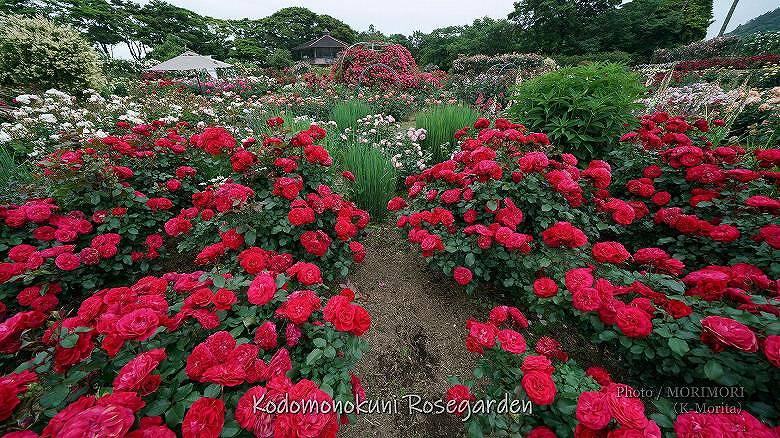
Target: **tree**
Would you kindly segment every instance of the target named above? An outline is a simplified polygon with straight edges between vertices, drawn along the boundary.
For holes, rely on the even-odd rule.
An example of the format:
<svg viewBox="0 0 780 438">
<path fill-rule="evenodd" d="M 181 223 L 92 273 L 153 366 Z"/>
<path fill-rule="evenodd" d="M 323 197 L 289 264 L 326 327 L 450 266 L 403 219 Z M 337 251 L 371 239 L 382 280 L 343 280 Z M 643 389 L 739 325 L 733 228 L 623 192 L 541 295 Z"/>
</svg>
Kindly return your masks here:
<svg viewBox="0 0 780 438">
<path fill-rule="evenodd" d="M 253 35 L 258 37 L 271 47 L 291 50 L 295 47 L 322 35 L 325 30 L 329 31 L 332 36 L 349 44 L 355 42 L 357 33 L 345 23 L 328 15 L 320 15 L 302 7 L 289 7 L 280 10 L 268 17 L 258 20 L 258 26 Z"/>
<path fill-rule="evenodd" d="M 204 17 L 186 9 L 175 6 L 160 0 L 153 0 L 137 10 L 135 16 L 140 23 L 137 39 L 149 48 L 161 45 L 170 36 L 174 36 L 183 42 L 188 49 L 223 60 L 228 52 L 229 46 L 226 42 L 227 35 L 220 34 L 220 20 Z"/>
<path fill-rule="evenodd" d="M 508 18 L 522 28 L 525 45 L 529 49 L 558 54 L 578 54 L 599 49 L 598 38 L 599 32 L 593 32 L 594 27 L 599 28 L 598 19 L 605 12 L 612 10 L 622 2 L 619 0 L 520 0 L 514 3 L 514 10 L 509 14 Z"/>
</svg>

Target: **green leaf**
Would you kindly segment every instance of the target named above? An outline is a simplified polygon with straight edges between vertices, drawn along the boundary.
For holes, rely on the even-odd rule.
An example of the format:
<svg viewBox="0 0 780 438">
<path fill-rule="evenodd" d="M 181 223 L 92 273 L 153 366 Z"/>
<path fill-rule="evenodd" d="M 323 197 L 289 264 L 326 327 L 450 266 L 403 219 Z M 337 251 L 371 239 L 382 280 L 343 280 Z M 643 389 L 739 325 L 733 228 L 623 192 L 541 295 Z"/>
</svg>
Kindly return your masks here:
<svg viewBox="0 0 780 438">
<path fill-rule="evenodd" d="M 690 349 L 686 341 L 678 338 L 670 338 L 668 341 L 669 348 L 678 355 L 681 356 L 685 355 Z"/>
<path fill-rule="evenodd" d="M 323 351 L 320 349 L 313 349 L 308 355 L 305 362 L 308 366 L 316 362 L 317 360 L 321 358 Z"/>
<path fill-rule="evenodd" d="M 218 397 L 220 393 L 222 388 L 221 385 L 216 384 L 212 384 L 208 386 L 204 389 L 203 396 L 205 397 L 214 398 Z"/>
<path fill-rule="evenodd" d="M 724 372 L 722 366 L 716 361 L 713 359 L 707 362 L 704 367 L 704 370 L 706 377 L 714 381 L 718 381 L 722 377 Z"/>
<path fill-rule="evenodd" d="M 69 386 L 61 384 L 54 387 L 50 390 L 44 393 L 39 402 L 44 408 L 50 408 L 58 407 L 65 399 L 69 393 Z"/>
</svg>

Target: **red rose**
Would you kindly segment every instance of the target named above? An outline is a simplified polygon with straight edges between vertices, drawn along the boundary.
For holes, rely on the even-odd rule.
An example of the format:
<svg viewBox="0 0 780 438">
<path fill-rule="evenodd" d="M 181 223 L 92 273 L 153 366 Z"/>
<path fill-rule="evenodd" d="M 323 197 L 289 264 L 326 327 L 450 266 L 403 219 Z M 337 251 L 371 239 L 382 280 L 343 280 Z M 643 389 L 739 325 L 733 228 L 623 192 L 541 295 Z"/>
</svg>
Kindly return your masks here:
<svg viewBox="0 0 780 438">
<path fill-rule="evenodd" d="M 274 415 L 263 411 L 269 402 L 277 403 L 283 399 L 289 381 L 286 381 L 284 388 L 277 384 L 273 386 L 269 384 L 269 389 L 259 386 L 252 387 L 243 394 L 237 404 L 235 411 L 235 419 L 242 427 L 252 433 L 257 437 L 269 437 L 273 436 L 273 431 Z M 280 379 L 286 379 L 286 376 L 279 376 Z"/>
<path fill-rule="evenodd" d="M 81 262 L 81 261 L 77 255 L 70 253 L 63 253 L 58 255 L 55 259 L 55 265 L 62 270 L 67 271 L 71 271 L 79 267 Z"/>
<path fill-rule="evenodd" d="M 674 428 L 677 438 L 721 437 L 726 437 L 726 431 L 720 417 L 716 415 L 703 414 L 696 412 L 685 412 L 678 416 L 674 424 Z"/>
<path fill-rule="evenodd" d="M 365 247 L 359 242 L 355 241 L 351 241 L 348 246 L 353 255 L 353 259 L 357 264 L 363 261 L 366 255 Z"/>
<path fill-rule="evenodd" d="M 78 412 L 61 425 L 61 430 L 55 435 L 59 438 L 75 438 L 92 435 L 95 436 L 117 437 L 124 436 L 128 433 L 134 422 L 135 418 L 132 410 L 126 407 L 115 404 L 100 405 L 100 404 Z"/>
<path fill-rule="evenodd" d="M 545 426 L 537 426 L 528 433 L 524 438 L 558 438 L 554 431 L 549 428 Z"/>
<path fill-rule="evenodd" d="M 664 307 L 668 313 L 672 315 L 676 319 L 682 318 L 691 314 L 693 309 L 687 305 L 683 302 L 675 299 L 671 299 L 665 303 Z"/>
<path fill-rule="evenodd" d="M 592 312 L 598 310 L 602 304 L 599 292 L 597 289 L 590 287 L 583 287 L 572 291 L 572 303 L 575 308 L 583 312 Z"/>
<path fill-rule="evenodd" d="M 559 222 L 542 232 L 542 237 L 545 244 L 551 247 L 559 247 L 564 246 L 574 248 L 582 246 L 587 243 L 587 238 L 583 232 L 568 222 Z"/>
<path fill-rule="evenodd" d="M 649 315 L 641 309 L 630 306 L 623 306 L 616 310 L 616 324 L 623 334 L 629 337 L 646 337 L 652 332 L 653 326 Z"/>
<path fill-rule="evenodd" d="M 501 348 L 506 351 L 515 354 L 522 354 L 526 349 L 526 343 L 524 337 L 519 333 L 510 329 L 504 329 L 499 331 L 498 338 Z"/>
<path fill-rule="evenodd" d="M 405 200 L 403 198 L 399 197 L 394 197 L 388 202 L 387 209 L 390 211 L 395 211 L 399 210 L 403 208 L 407 205 Z"/>
<path fill-rule="evenodd" d="M 278 343 L 278 336 L 276 326 L 273 322 L 267 321 L 256 329 L 255 333 L 254 342 L 261 348 L 265 350 L 271 350 L 277 347 Z"/>
<path fill-rule="evenodd" d="M 273 298 L 277 290 L 276 284 L 272 275 L 266 272 L 263 272 L 254 278 L 247 291 L 247 295 L 248 301 L 252 304 L 259 305 L 261 306 L 269 303 Z"/>
<path fill-rule="evenodd" d="M 313 209 L 306 207 L 301 208 L 292 208 L 288 214 L 288 219 L 290 223 L 294 226 L 300 226 L 314 222 L 316 220 L 315 213 Z"/>
<path fill-rule="evenodd" d="M 702 329 L 704 333 L 710 336 L 718 343 L 725 346 L 730 346 L 739 350 L 747 352 L 756 352 L 758 349 L 758 343 L 754 332 L 747 326 L 732 319 L 719 316 L 708 316 L 701 320 Z"/>
<path fill-rule="evenodd" d="M 551 297 L 556 295 L 558 291 L 558 286 L 555 281 L 550 278 L 546 277 L 540 277 L 535 280 L 533 286 L 533 290 L 535 295 L 541 298 L 546 298 Z"/>
<path fill-rule="evenodd" d="M 250 247 L 239 254 L 237 258 L 241 267 L 249 274 L 254 275 L 258 274 L 267 268 L 268 262 L 268 252 L 258 247 Z"/>
<path fill-rule="evenodd" d="M 314 311 L 321 307 L 321 299 L 312 291 L 308 290 L 294 291 L 289 295 L 284 303 L 277 309 L 275 313 L 277 317 L 283 317 L 295 324 L 302 324 L 306 322 Z"/>
<path fill-rule="evenodd" d="M 521 369 L 524 374 L 534 371 L 540 372 L 551 375 L 554 371 L 554 367 L 552 365 L 550 360 L 546 356 L 540 355 L 529 355 L 524 358 L 523 363 L 521 366 Z"/>
<path fill-rule="evenodd" d="M 470 393 L 470 388 L 464 385 L 455 385 L 448 389 L 445 395 L 445 400 L 448 402 L 455 402 L 455 407 L 454 411 L 456 415 L 460 416 L 466 411 L 468 403 L 476 400 L 475 396 Z"/>
<path fill-rule="evenodd" d="M 490 349 L 495 346 L 495 340 L 499 330 L 491 323 L 481 323 L 476 321 L 472 321 L 467 325 L 469 332 L 466 345 L 468 350 L 477 353 L 482 353 L 483 347 Z"/>
<path fill-rule="evenodd" d="M 590 429 L 597 430 L 605 428 L 611 420 L 612 416 L 607 394 L 600 392 L 583 392 L 578 399 L 576 411 L 576 417 L 579 422 Z"/>
<path fill-rule="evenodd" d="M 776 335 L 770 335 L 765 339 L 763 347 L 763 351 L 767 359 L 772 365 L 776 367 L 780 367 L 780 336 Z"/>
<path fill-rule="evenodd" d="M 593 257 L 600 263 L 608 263 L 619 264 L 624 262 L 631 257 L 630 253 L 626 250 L 624 246 L 618 242 L 599 242 L 594 244 L 592 250 Z"/>
<path fill-rule="evenodd" d="M 350 298 L 343 295 L 337 295 L 330 299 L 323 310 L 323 319 L 328 322 L 332 323 L 338 331 L 349 332 L 357 336 L 361 336 L 370 328 L 371 322 L 370 316 L 366 310 L 357 305 L 350 303 Z"/>
<path fill-rule="evenodd" d="M 159 348 L 142 353 L 123 366 L 113 382 L 114 391 L 132 391 L 144 396 L 156 391 L 161 381 L 161 376 L 152 374 L 162 360 L 166 358 L 165 349 Z"/>
<path fill-rule="evenodd" d="M 532 371 L 524 374 L 521 380 L 521 385 L 532 402 L 538 405 L 548 405 L 552 403 L 556 394 L 557 390 L 553 381 L 550 375 L 537 371 Z"/>
<path fill-rule="evenodd" d="M 464 286 L 471 282 L 473 275 L 471 271 L 467 268 L 460 266 L 453 269 L 453 276 L 457 283 Z"/>
<path fill-rule="evenodd" d="M 319 411 L 313 410 L 296 413 L 282 413 L 278 415 L 274 424 L 274 436 L 283 437 L 312 437 L 335 438 L 339 426 L 337 412 L 323 409 Z M 317 404 L 321 406 L 333 402 L 332 398 L 311 381 L 303 379 L 291 387 L 288 391 L 290 401 L 303 405 L 304 401 L 308 401 L 307 404 Z"/>
<path fill-rule="evenodd" d="M 224 424 L 225 407 L 222 400 L 203 397 L 194 402 L 190 407 L 183 420 L 182 425 L 182 436 L 185 438 L 219 438 Z"/>
<path fill-rule="evenodd" d="M 320 257 L 325 255 L 333 240 L 322 230 L 317 230 L 315 231 L 305 231 L 300 237 L 300 241 L 302 245 L 306 250 L 309 253 Z"/>
<path fill-rule="evenodd" d="M 608 371 L 603 368 L 599 367 L 590 367 L 586 370 L 586 374 L 594 379 L 599 385 L 603 386 L 607 386 L 612 383 L 612 378 Z"/>
<path fill-rule="evenodd" d="M 619 422 L 621 426 L 634 429 L 643 429 L 647 425 L 648 421 L 644 413 L 644 406 L 642 402 L 639 398 L 630 397 L 626 394 L 632 394 L 634 390 L 626 385 L 618 384 L 613 384 L 607 388 L 609 407 L 614 418 Z"/>
<path fill-rule="evenodd" d="M 133 339 L 141 341 L 145 340 L 152 336 L 160 325 L 160 320 L 158 314 L 149 308 L 141 308 L 133 311 L 124 315 L 116 321 L 115 330 L 117 335 L 124 339 Z"/>
<path fill-rule="evenodd" d="M 298 262 L 286 270 L 286 273 L 292 277 L 295 277 L 299 282 L 305 286 L 321 283 L 322 281 L 321 272 L 319 268 L 314 264 L 302 262 Z"/>
</svg>

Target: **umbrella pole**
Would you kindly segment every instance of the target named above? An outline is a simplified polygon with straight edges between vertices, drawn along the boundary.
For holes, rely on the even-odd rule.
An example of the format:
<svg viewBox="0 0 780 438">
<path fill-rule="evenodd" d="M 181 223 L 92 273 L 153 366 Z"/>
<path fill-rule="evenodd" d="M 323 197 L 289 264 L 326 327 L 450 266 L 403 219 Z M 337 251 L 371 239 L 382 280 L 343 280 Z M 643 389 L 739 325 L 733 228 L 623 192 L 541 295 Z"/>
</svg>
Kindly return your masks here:
<svg viewBox="0 0 780 438">
<path fill-rule="evenodd" d="M 200 94 L 204 94 L 203 93 L 199 76 L 200 71 L 196 71 L 196 77 L 198 85 L 198 89 Z"/>
</svg>

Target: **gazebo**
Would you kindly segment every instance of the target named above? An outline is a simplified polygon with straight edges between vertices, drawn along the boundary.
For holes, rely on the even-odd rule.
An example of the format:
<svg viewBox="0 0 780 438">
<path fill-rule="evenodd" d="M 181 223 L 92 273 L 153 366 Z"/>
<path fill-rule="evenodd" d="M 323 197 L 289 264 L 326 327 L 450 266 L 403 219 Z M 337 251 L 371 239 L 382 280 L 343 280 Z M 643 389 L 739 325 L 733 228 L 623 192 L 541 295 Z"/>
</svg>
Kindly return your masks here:
<svg viewBox="0 0 780 438">
<path fill-rule="evenodd" d="M 200 55 L 192 51 L 185 51 L 184 53 L 154 66 L 148 69 L 148 71 L 205 71 L 213 78 L 217 79 L 217 69 L 222 68 L 229 68 L 233 65 L 217 60 L 213 59 L 209 56 Z"/>
<path fill-rule="evenodd" d="M 293 50 L 300 53 L 300 59 L 305 61 L 313 65 L 330 65 L 334 64 L 338 54 L 348 47 L 348 44 L 331 36 L 329 31 L 326 29 L 323 35 L 299 46 L 295 47 Z"/>
</svg>

